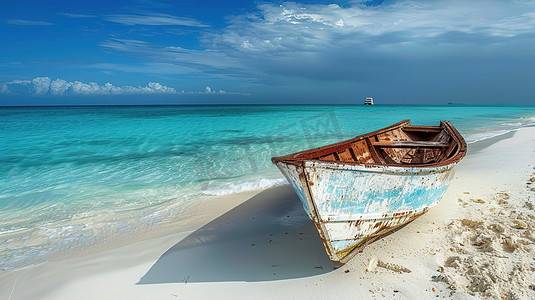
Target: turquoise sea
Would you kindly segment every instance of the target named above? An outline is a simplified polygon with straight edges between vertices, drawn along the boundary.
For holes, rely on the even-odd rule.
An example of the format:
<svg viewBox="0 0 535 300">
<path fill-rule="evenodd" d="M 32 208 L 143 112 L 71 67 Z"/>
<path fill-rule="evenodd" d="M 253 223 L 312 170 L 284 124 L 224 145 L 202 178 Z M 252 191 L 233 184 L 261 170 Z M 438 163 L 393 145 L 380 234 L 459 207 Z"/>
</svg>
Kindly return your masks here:
<svg viewBox="0 0 535 300">
<path fill-rule="evenodd" d="M 83 246 L 88 246 L 131 232 L 147 231 L 172 217 L 180 217 L 180 209 L 200 197 L 210 197 L 284 184 L 285 180 L 270 161 L 271 156 L 281 155 L 345 139 L 386 126 L 405 119 L 412 119 L 413 124 L 438 125 L 439 120 L 450 120 L 470 143 L 512 131 L 521 127 L 535 124 L 535 107 L 433 106 L 285 106 L 234 106 L 229 106 L 25 107 L 0 108 L 0 270 L 13 270 L 44 262 L 52 255 Z"/>
</svg>

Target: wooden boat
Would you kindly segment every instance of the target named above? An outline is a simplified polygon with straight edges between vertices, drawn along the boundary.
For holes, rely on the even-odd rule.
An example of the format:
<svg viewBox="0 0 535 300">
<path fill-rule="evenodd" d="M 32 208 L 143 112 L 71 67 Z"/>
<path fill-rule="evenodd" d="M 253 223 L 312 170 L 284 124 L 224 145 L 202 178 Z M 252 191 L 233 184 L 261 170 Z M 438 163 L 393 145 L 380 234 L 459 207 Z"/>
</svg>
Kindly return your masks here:
<svg viewBox="0 0 535 300">
<path fill-rule="evenodd" d="M 316 226 L 323 241 L 327 253 L 332 261 L 345 263 L 368 244 L 417 218 L 441 200 L 454 174 L 454 167 L 466 154 L 466 144 L 463 138 L 449 121 L 441 121 L 439 126 L 412 126 L 409 119 L 380 130 L 337 143 L 284 156 L 272 158 L 272 162 L 278 167 L 295 190 L 303 204 L 305 210 Z"/>
</svg>

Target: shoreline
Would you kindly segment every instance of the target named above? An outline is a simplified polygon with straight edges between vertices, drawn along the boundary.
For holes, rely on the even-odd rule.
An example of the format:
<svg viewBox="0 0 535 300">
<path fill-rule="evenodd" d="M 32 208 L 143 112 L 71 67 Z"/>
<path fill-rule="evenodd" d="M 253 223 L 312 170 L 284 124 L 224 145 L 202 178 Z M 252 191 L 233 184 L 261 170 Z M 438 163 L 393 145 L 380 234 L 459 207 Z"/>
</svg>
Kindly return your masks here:
<svg viewBox="0 0 535 300">
<path fill-rule="evenodd" d="M 0 138 L 7 142 L 2 149 L 6 172 L 1 176 L 3 207 L 3 227 L 0 234 L 4 249 L 0 249 L 0 267 L 3 271 L 20 269 L 46 261 L 96 253 L 161 235 L 174 230 L 171 225 L 161 226 L 171 220 L 177 220 L 180 227 L 184 212 L 189 220 L 189 211 L 206 197 L 211 197 L 207 201 L 217 201 L 222 194 L 229 195 L 243 191 L 253 192 L 286 181 L 269 159 L 272 155 L 293 152 L 299 150 L 337 141 L 387 125 L 386 120 L 358 118 L 352 121 L 348 116 L 356 116 L 368 110 L 359 106 L 343 107 L 333 106 L 327 111 L 315 106 L 291 109 L 273 108 L 250 112 L 246 109 L 226 110 L 139 109 L 103 111 L 96 108 L 95 114 L 82 110 L 62 110 L 44 114 L 23 110 L 18 113 L 20 120 L 13 119 L 11 123 L 22 122 L 26 128 L 43 121 L 51 125 L 40 130 L 34 138 L 24 138 L 28 133 L 11 126 Z M 416 124 L 435 124 L 438 117 L 455 119 L 468 141 L 498 135 L 506 131 L 535 122 L 531 109 L 499 109 L 488 107 L 484 109 L 434 109 L 424 105 L 409 111 Z M 74 129 L 57 127 L 73 118 L 91 125 L 81 140 L 69 138 L 80 134 Z M 377 107 L 377 114 L 383 112 L 393 118 L 407 118 L 406 112 Z M 273 119 L 273 125 L 256 128 L 258 118 Z M 209 144 L 193 132 L 204 132 L 205 128 L 211 137 Z M 319 127 L 318 138 L 312 138 L 306 126 Z M 107 126 L 110 121 L 117 126 L 111 132 Z M 222 125 L 212 128 L 212 121 Z"/>
<path fill-rule="evenodd" d="M 424 215 L 394 234 L 373 243 L 341 268 L 335 269 L 328 259 L 315 231 L 299 209 L 300 203 L 292 189 L 287 185 L 211 198 L 192 210 L 197 212 L 190 219 L 164 225 L 174 233 L 160 231 L 160 236 L 80 257 L 52 260 L 40 265 L 19 270 L 0 273 L 0 295 L 8 295 L 8 299 L 35 298 L 152 298 L 156 297 L 189 299 L 201 297 L 233 298 L 255 294 L 260 298 L 312 297 L 335 298 L 337 294 L 343 298 L 387 296 L 393 298 L 433 297 L 439 295 L 462 299 L 479 296 L 488 289 L 491 296 L 505 296 L 497 285 L 508 269 L 488 257 L 489 252 L 497 255 L 496 260 L 512 259 L 527 267 L 521 275 L 535 283 L 533 263 L 523 257 L 535 250 L 533 243 L 525 234 L 533 229 L 532 209 L 522 203 L 527 198 L 533 203 L 533 192 L 526 187 L 535 163 L 535 127 L 526 127 L 490 139 L 470 144 L 467 156 L 457 168 L 455 177 L 443 200 Z M 476 266 L 481 262 L 498 264 L 501 269 L 494 270 L 496 283 L 488 282 L 486 275 L 469 269 L 468 264 Z M 469 243 L 475 234 L 490 237 L 491 251 L 482 251 Z M 521 295 L 535 296 L 535 291 L 517 281 L 515 287 Z M 469 283 L 477 278 L 488 286 L 483 292 Z M 374 272 L 365 271 L 373 257 L 380 262 Z M 495 242 L 493 237 L 495 224 L 505 228 Z M 510 228 L 515 219 L 525 223 L 525 230 Z M 516 214 L 504 216 L 506 223 L 498 224 L 498 211 Z M 169 270 L 172 265 L 181 266 L 179 272 Z M 519 218 L 519 210 L 526 219 Z M 497 221 L 486 225 L 487 220 Z M 447 267 L 455 263 L 458 267 Z M 435 271 L 442 267 L 443 272 Z"/>
</svg>

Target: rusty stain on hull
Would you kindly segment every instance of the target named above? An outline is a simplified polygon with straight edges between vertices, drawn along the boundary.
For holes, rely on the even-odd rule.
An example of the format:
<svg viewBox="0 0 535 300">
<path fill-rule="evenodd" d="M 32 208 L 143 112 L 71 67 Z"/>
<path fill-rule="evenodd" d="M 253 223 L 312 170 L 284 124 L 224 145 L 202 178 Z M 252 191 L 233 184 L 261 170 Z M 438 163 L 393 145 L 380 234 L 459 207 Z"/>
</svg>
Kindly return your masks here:
<svg viewBox="0 0 535 300">
<path fill-rule="evenodd" d="M 316 226 L 330 259 L 334 261 L 345 262 L 371 242 L 405 225 L 424 213 L 441 200 L 454 174 L 454 167 L 466 154 L 466 144 L 461 136 L 449 122 L 441 121 L 440 126 L 411 126 L 410 121 L 406 120 L 383 129 L 345 141 L 280 157 L 272 158 L 273 163 L 279 168 L 299 196 L 305 210 Z"/>
</svg>

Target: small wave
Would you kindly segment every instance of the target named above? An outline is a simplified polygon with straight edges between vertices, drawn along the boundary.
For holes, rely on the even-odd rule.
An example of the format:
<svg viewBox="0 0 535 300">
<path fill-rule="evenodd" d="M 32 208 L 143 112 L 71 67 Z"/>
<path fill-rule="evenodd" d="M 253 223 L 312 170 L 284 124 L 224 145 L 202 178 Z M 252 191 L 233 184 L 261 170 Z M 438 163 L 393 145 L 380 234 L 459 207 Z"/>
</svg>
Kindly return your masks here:
<svg viewBox="0 0 535 300">
<path fill-rule="evenodd" d="M 512 126 L 519 127 L 523 125 L 522 123 L 518 122 L 513 123 L 509 123 L 505 122 L 507 123 L 503 123 L 503 125 L 508 126 Z"/>
<path fill-rule="evenodd" d="M 535 125 L 535 117 L 523 117 L 509 122 L 505 122 L 500 125 L 504 128 L 491 130 L 486 132 L 482 132 L 470 134 L 467 134 L 467 139 L 466 139 L 469 144 L 489 139 L 506 134 L 512 132 L 516 131 L 521 128 Z"/>
<path fill-rule="evenodd" d="M 287 184 L 288 183 L 285 178 L 271 179 L 262 178 L 254 180 L 238 183 L 231 183 L 224 187 L 218 189 L 204 190 L 202 193 L 207 195 L 216 196 L 232 194 L 247 191 L 267 188 L 275 186 Z"/>
<path fill-rule="evenodd" d="M 535 125 L 535 117 L 526 117 L 522 118 L 523 121 L 527 121 L 528 123 L 533 125 L 534 123 Z"/>
<path fill-rule="evenodd" d="M 489 139 L 499 136 L 518 130 L 518 128 L 514 128 L 516 129 L 505 130 L 501 130 L 486 132 L 468 135 L 467 139 L 467 143 L 470 144 Z"/>
<path fill-rule="evenodd" d="M 20 229 L 7 232 L 13 236 L 6 236 L 6 232 L 1 233 L 7 238 L 3 240 L 0 234 L 0 244 L 4 247 L 0 248 L 0 271 L 15 271 L 38 265 L 47 262 L 50 256 L 61 251 L 74 251 L 90 246 L 94 246 L 112 241 L 118 236 L 126 236 L 146 230 L 169 217 L 170 211 L 157 210 L 153 212 L 143 211 L 143 214 L 126 213 L 121 216 L 114 215 L 112 220 L 100 217 L 94 217 L 84 223 L 55 226 L 51 224 L 32 229 Z"/>
</svg>

